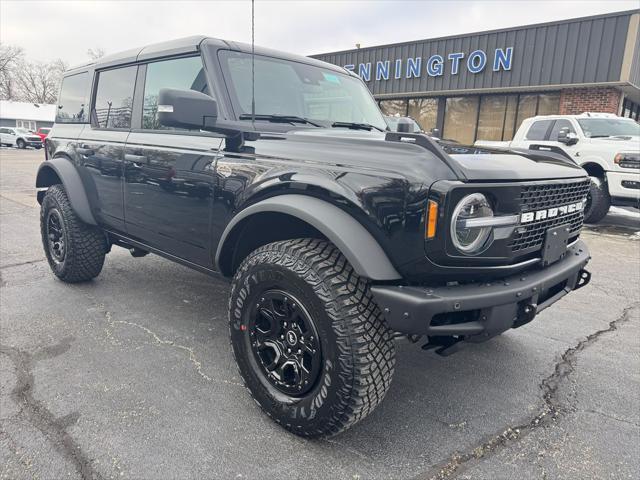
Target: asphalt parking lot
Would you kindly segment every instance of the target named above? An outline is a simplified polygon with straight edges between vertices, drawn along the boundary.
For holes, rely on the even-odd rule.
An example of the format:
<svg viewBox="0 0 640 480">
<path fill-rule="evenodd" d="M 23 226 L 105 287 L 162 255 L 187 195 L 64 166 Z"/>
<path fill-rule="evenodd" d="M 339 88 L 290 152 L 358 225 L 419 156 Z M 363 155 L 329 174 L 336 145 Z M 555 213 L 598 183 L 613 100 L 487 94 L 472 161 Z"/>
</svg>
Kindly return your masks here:
<svg viewBox="0 0 640 480">
<path fill-rule="evenodd" d="M 42 151 L 1 149 L 0 164 L 0 479 L 124 478 L 145 479 L 194 478 L 443 479 L 631 479 L 640 477 L 640 217 L 632 210 L 616 209 L 598 227 L 586 229 L 583 235 L 592 252 L 592 283 L 541 314 L 533 323 L 484 344 L 470 346 L 444 359 L 400 339 L 395 379 L 384 403 L 368 418 L 340 436 L 322 440 L 304 440 L 285 432 L 266 418 L 242 386 L 229 348 L 226 310 L 228 286 L 225 281 L 208 277 L 152 255 L 136 259 L 117 247 L 109 254 L 102 274 L 92 283 L 66 286 L 50 273 L 40 245 L 38 210 L 33 184 Z"/>
</svg>

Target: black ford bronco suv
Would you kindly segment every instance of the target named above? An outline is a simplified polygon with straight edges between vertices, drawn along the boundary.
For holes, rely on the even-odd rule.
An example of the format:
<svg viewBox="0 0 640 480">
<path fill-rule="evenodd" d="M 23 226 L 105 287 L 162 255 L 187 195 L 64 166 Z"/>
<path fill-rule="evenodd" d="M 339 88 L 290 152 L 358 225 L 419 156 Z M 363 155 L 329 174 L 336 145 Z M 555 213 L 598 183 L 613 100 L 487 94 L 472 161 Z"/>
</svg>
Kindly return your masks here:
<svg viewBox="0 0 640 480">
<path fill-rule="evenodd" d="M 441 144 L 422 134 L 390 132 L 371 94 L 357 76 L 339 67 L 310 59 L 246 45 L 204 37 L 192 37 L 125 52 L 67 72 L 63 78 L 56 122 L 45 144 L 46 159 L 39 168 L 36 183 L 44 250 L 54 275 L 71 284 L 98 276 L 113 245 L 129 249 L 134 257 L 154 253 L 201 271 L 230 278 L 229 323 L 232 348 L 243 380 L 260 407 L 280 425 L 301 436 L 337 434 L 368 415 L 382 400 L 390 385 L 395 363 L 394 338 L 402 334 L 448 355 L 464 342 L 481 342 L 531 321 L 537 313 L 589 281 L 587 247 L 579 238 L 589 180 L 583 169 L 561 155 L 533 149 L 493 151 Z"/>
</svg>

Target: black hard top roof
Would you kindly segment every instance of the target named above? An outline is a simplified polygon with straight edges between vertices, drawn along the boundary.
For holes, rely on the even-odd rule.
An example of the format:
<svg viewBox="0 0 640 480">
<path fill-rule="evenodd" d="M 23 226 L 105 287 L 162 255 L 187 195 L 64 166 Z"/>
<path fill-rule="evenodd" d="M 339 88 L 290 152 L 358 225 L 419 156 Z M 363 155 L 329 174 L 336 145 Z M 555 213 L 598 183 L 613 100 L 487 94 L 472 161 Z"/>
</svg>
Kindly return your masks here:
<svg viewBox="0 0 640 480">
<path fill-rule="evenodd" d="M 251 45 L 243 43 L 218 39 L 200 35 L 195 35 L 128 50 L 103 57 L 94 62 L 77 66 L 67 71 L 66 74 L 72 74 L 90 68 L 101 69 L 119 65 L 165 57 L 199 52 L 203 44 L 216 48 L 232 50 L 251 54 Z M 349 73 L 344 69 L 332 64 L 311 58 L 262 47 L 255 46 L 255 54 L 274 57 L 323 67 L 344 73 Z"/>
</svg>

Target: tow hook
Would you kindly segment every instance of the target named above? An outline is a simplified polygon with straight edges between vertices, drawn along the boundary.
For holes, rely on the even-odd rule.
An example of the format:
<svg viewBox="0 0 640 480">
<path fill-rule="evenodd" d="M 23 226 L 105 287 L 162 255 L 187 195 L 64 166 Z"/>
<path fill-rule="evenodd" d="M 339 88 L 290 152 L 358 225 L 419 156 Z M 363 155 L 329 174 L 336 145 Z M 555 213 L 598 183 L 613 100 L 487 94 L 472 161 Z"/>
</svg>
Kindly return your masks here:
<svg viewBox="0 0 640 480">
<path fill-rule="evenodd" d="M 462 346 L 463 337 L 430 337 L 428 342 L 421 347 L 424 351 L 434 350 L 436 354 L 445 357 L 457 352 Z"/>
<path fill-rule="evenodd" d="M 579 272 L 578 277 L 578 281 L 573 289 L 576 290 L 585 286 L 590 282 L 591 278 L 591 273 L 585 269 L 581 269 Z"/>
</svg>

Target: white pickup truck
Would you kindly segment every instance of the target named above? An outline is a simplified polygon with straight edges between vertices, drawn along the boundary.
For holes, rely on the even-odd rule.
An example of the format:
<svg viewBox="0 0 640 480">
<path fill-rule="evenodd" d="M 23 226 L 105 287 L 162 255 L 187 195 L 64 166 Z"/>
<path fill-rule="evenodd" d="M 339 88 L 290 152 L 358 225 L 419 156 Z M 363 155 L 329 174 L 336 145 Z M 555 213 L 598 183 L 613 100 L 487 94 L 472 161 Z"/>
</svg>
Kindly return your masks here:
<svg viewBox="0 0 640 480">
<path fill-rule="evenodd" d="M 619 117 L 613 114 L 593 113 L 586 113 L 579 115 L 560 115 L 538 116 L 524 120 L 511 142 L 487 141 L 477 141 L 474 146 L 499 149 L 516 148 L 550 150 L 568 155 L 588 172 L 592 180 L 592 186 L 587 200 L 585 212 L 585 222 L 596 223 L 606 215 L 611 205 L 625 205 L 640 208 L 640 125 L 631 119 Z"/>
</svg>

